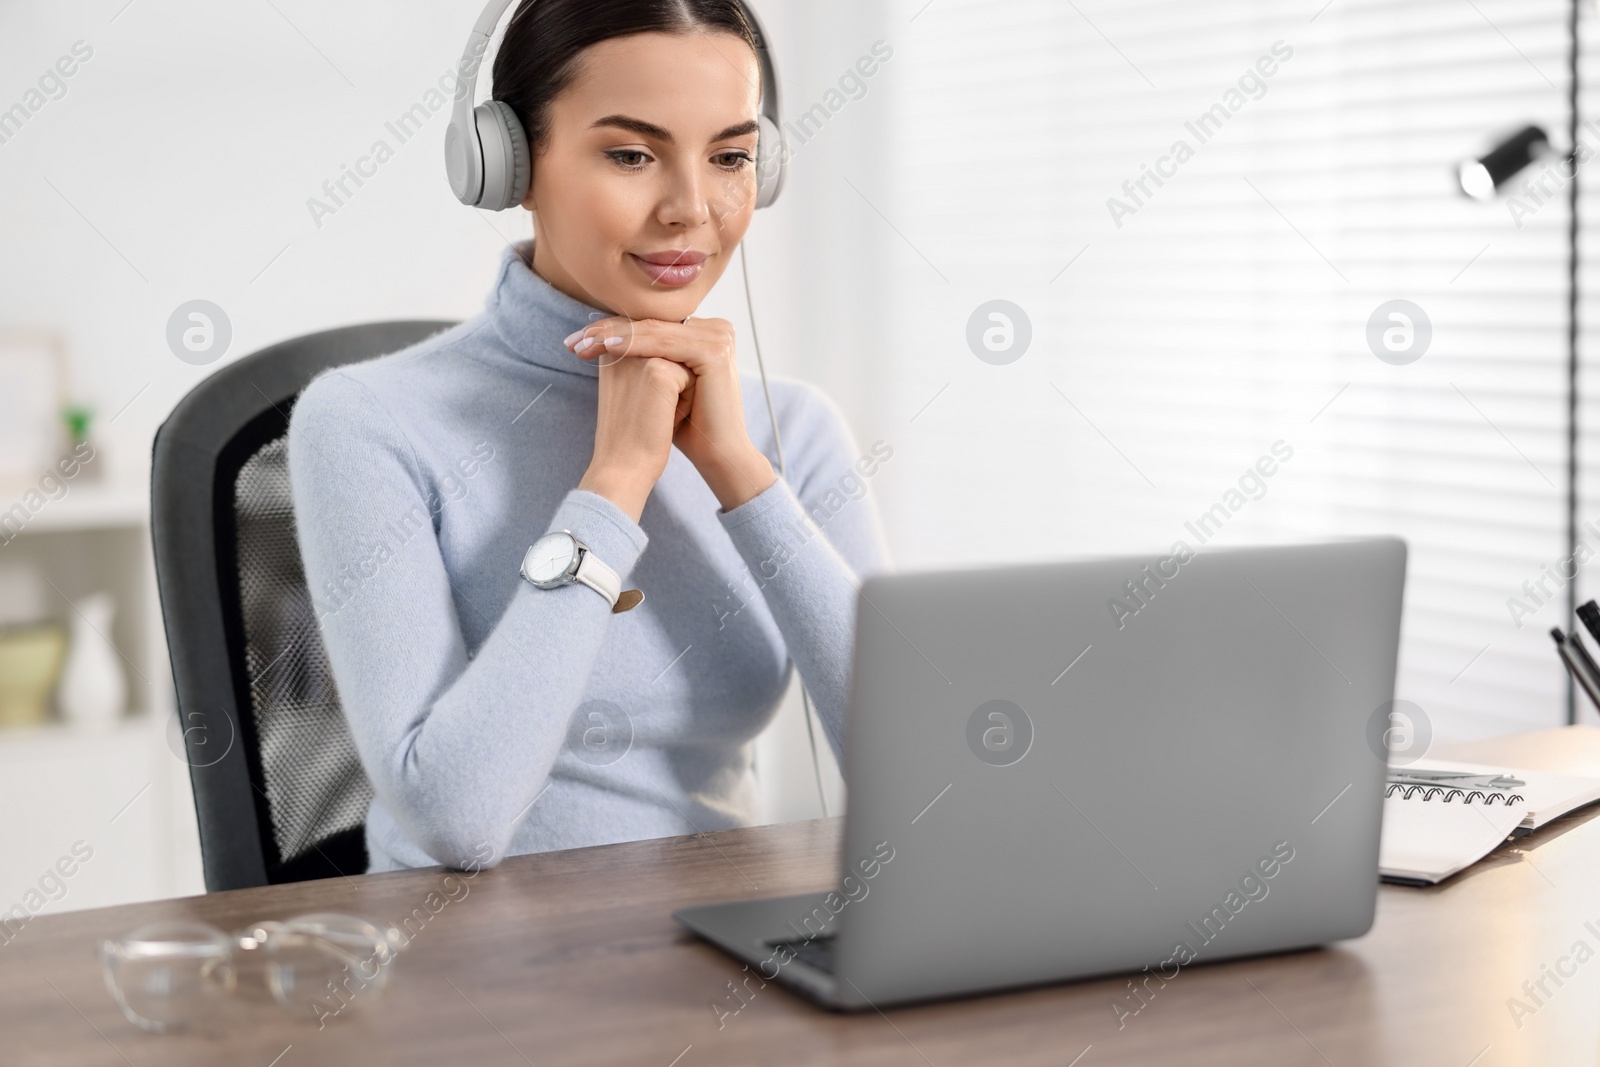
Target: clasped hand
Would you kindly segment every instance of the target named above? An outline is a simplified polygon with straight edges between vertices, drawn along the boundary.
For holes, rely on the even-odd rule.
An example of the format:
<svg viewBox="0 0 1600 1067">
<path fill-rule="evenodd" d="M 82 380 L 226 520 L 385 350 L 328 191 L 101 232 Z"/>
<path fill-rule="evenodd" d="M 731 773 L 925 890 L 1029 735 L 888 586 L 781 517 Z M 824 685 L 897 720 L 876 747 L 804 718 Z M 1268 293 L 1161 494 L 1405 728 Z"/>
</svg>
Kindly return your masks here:
<svg viewBox="0 0 1600 1067">
<path fill-rule="evenodd" d="M 637 521 L 651 489 L 663 472 L 674 444 L 694 465 L 725 511 L 730 510 L 760 494 L 777 480 L 770 463 L 749 438 L 744 419 L 732 324 L 720 319 L 692 319 L 686 323 L 614 317 L 597 322 L 565 339 L 566 346 L 581 358 L 595 360 L 599 369 L 599 395 L 594 454 L 579 487 L 605 495 Z"/>
</svg>

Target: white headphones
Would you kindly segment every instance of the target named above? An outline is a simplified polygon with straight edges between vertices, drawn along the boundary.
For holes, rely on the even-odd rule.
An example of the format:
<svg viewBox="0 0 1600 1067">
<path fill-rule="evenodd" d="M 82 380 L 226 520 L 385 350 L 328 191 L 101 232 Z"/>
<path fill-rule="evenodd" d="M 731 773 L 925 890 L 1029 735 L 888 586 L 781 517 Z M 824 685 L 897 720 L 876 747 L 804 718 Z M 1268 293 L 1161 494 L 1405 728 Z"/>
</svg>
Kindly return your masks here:
<svg viewBox="0 0 1600 1067">
<path fill-rule="evenodd" d="M 511 107 L 503 101 L 491 100 L 474 107 L 478 71 L 498 21 L 514 0 L 490 0 L 471 32 L 459 69 L 462 76 L 445 142 L 446 169 L 452 190 L 464 205 L 497 211 L 519 206 L 526 198 L 531 181 L 532 161 L 525 130 Z M 790 151 L 781 124 L 779 80 L 768 40 L 751 6 L 741 2 L 756 40 L 762 80 L 761 125 L 756 162 L 758 188 L 756 208 L 766 208 L 776 201 L 786 181 Z"/>
</svg>

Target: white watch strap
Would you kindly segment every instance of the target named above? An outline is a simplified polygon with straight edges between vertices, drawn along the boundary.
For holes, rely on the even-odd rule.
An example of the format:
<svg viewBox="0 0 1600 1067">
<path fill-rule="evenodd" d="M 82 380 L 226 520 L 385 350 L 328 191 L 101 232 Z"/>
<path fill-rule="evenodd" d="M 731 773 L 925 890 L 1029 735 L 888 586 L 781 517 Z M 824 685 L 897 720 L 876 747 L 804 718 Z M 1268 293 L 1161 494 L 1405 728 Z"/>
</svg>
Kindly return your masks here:
<svg viewBox="0 0 1600 1067">
<path fill-rule="evenodd" d="M 591 551 L 584 547 L 581 551 L 580 564 L 574 575 L 575 580 L 589 586 L 605 597 L 609 605 L 615 608 L 622 592 L 620 576 Z"/>
</svg>

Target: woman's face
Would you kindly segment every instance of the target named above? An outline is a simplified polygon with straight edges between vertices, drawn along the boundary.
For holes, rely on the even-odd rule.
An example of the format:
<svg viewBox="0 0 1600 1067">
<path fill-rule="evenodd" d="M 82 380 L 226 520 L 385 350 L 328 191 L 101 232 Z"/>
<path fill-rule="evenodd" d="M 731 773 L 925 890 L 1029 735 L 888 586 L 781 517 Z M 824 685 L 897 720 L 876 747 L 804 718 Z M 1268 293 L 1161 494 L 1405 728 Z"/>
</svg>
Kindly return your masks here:
<svg viewBox="0 0 1600 1067">
<path fill-rule="evenodd" d="M 584 52 L 574 82 L 551 102 L 547 140 L 535 159 L 531 189 L 524 205 L 535 213 L 535 270 L 558 289 L 607 313 L 680 322 L 692 314 L 721 276 L 749 225 L 755 205 L 760 73 L 755 54 L 737 34 L 715 32 L 685 34 L 646 33 L 600 42 Z"/>
</svg>

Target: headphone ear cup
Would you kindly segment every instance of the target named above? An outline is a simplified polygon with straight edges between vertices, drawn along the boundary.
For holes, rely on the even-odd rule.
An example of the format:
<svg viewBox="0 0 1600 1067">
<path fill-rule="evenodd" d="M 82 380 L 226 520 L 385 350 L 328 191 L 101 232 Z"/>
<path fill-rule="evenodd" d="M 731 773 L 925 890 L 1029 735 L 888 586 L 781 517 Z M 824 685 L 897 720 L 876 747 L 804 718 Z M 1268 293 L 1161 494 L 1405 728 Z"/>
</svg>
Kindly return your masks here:
<svg viewBox="0 0 1600 1067">
<path fill-rule="evenodd" d="M 526 198 L 531 180 L 531 156 L 524 128 L 509 104 L 499 100 L 490 100 L 474 108 L 474 118 L 483 155 L 483 185 L 478 207 L 497 211 L 519 206 Z"/>
<path fill-rule="evenodd" d="M 756 162 L 758 188 L 756 205 L 758 209 L 771 206 L 778 198 L 786 182 L 790 150 L 786 136 L 781 128 L 764 114 L 760 120 L 761 124 Z"/>
</svg>

